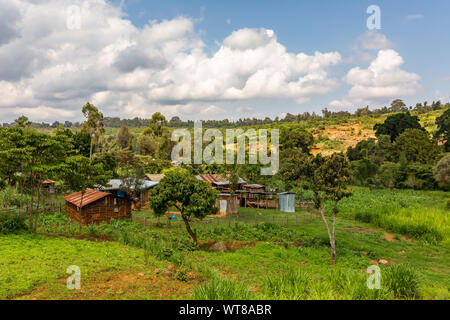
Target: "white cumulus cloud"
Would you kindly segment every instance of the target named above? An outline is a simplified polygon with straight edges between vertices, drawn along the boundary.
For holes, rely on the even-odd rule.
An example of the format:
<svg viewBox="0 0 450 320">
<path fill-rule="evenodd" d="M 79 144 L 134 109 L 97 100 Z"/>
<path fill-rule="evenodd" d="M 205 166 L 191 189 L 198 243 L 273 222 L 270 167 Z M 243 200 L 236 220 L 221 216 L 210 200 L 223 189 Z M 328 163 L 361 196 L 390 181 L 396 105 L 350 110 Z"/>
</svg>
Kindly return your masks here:
<svg viewBox="0 0 450 320">
<path fill-rule="evenodd" d="M 278 41 L 275 31 L 263 28 L 255 29 L 246 28 L 234 31 L 220 43 L 216 51 L 211 54 L 202 41 L 202 33 L 195 29 L 196 20 L 184 17 L 160 21 L 150 21 L 142 28 L 135 27 L 120 8 L 104 0 L 80 1 L 80 29 L 67 28 L 68 8 L 75 3 L 69 0 L 27 1 L 23 0 L 0 0 L 0 94 L 0 114 L 9 121 L 20 111 L 36 119 L 46 116 L 50 120 L 58 120 L 62 117 L 80 118 L 80 108 L 87 101 L 94 101 L 105 114 L 125 117 L 146 116 L 158 110 L 166 114 L 217 115 L 226 103 L 230 101 L 266 98 L 287 98 L 302 103 L 316 96 L 328 93 L 337 86 L 339 81 L 329 76 L 329 68 L 341 62 L 341 55 L 337 52 L 307 54 L 299 52 L 290 52 Z"/>
<path fill-rule="evenodd" d="M 346 97 L 341 100 L 332 101 L 330 105 L 334 107 L 350 106 L 383 103 L 387 103 L 389 100 L 415 94 L 421 89 L 419 82 L 421 77 L 414 73 L 410 73 L 401 69 L 404 62 L 403 58 L 393 49 L 379 51 L 377 56 L 366 70 L 359 67 L 352 68 L 343 79 L 352 86 Z"/>
</svg>

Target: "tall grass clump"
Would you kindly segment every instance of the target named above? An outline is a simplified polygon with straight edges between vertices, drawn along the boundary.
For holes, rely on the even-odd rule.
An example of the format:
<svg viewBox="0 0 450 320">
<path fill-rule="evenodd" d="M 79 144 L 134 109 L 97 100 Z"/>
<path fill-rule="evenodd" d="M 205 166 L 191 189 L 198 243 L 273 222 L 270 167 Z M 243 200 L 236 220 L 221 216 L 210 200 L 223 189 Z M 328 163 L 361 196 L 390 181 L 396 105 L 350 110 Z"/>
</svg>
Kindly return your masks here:
<svg viewBox="0 0 450 320">
<path fill-rule="evenodd" d="M 402 265 L 393 265 L 386 268 L 382 276 L 382 283 L 390 290 L 391 290 L 396 298 L 405 299 L 412 299 L 420 297 L 420 278 L 418 274 L 414 269 L 409 266 L 401 264 Z"/>
<path fill-rule="evenodd" d="M 352 198 L 344 199 L 340 205 L 340 211 L 342 214 L 360 221 L 373 224 L 386 229 L 413 237 L 422 240 L 434 243 L 450 240 L 450 215 L 447 214 L 447 209 L 442 205 L 445 194 L 441 192 L 415 191 L 413 190 L 374 190 L 370 191 L 358 187 Z"/>
<path fill-rule="evenodd" d="M 309 284 L 311 280 L 311 275 L 309 272 L 299 269 L 295 270 L 288 270 L 287 272 L 277 276 L 269 276 L 265 278 L 264 283 L 264 294 L 271 299 L 288 300 L 299 300 L 306 299 L 308 295 L 309 291 Z"/>
<path fill-rule="evenodd" d="M 243 284 L 237 283 L 236 281 L 216 276 L 208 283 L 197 288 L 194 292 L 192 296 L 194 300 L 251 300 L 253 297 L 249 287 Z"/>
<path fill-rule="evenodd" d="M 7 234 L 14 233 L 27 230 L 26 218 L 24 216 L 16 215 L 10 215 L 0 214 L 0 234 Z"/>
</svg>

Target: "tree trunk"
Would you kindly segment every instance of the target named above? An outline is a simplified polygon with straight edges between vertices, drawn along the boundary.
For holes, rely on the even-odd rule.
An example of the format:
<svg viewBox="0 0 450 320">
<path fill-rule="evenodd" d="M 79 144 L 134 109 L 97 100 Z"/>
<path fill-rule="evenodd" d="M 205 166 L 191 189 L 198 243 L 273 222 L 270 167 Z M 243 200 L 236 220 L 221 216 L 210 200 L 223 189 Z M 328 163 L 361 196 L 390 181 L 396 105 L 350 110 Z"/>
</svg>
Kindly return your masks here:
<svg viewBox="0 0 450 320">
<path fill-rule="evenodd" d="M 192 238 L 195 244 L 198 245 L 198 242 L 196 233 L 191 229 L 188 218 L 182 213 L 181 214 L 181 215 L 185 224 L 186 228 L 188 232 Z"/>
<path fill-rule="evenodd" d="M 34 230 L 36 233 L 37 229 L 37 225 L 39 212 L 40 202 L 40 191 L 38 188 L 37 195 L 37 208 L 36 213 L 34 219 L 35 220 L 34 223 Z"/>
<path fill-rule="evenodd" d="M 331 263 L 333 266 L 335 263 L 335 254 L 334 235 L 334 217 L 333 219 L 333 234 L 331 233 L 330 228 L 327 221 L 326 217 L 325 217 L 323 205 L 322 205 L 319 210 L 323 221 L 326 227 L 328 234 L 330 242 L 332 258 Z M 333 215 L 334 216 L 334 212 Z"/>
</svg>

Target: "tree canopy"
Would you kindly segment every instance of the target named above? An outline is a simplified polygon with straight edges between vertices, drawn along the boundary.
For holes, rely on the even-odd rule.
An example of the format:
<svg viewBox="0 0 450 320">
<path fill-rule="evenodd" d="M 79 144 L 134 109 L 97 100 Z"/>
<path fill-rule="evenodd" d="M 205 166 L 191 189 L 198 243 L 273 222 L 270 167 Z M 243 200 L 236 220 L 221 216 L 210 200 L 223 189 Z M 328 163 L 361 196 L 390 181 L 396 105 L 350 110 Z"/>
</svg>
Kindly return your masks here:
<svg viewBox="0 0 450 320">
<path fill-rule="evenodd" d="M 384 123 L 380 124 L 376 124 L 374 127 L 375 133 L 377 137 L 381 135 L 389 135 L 392 142 L 401 134 L 407 129 L 417 129 L 424 130 L 420 124 L 418 116 L 412 116 L 408 113 L 399 113 L 394 115 L 388 116 Z"/>
</svg>

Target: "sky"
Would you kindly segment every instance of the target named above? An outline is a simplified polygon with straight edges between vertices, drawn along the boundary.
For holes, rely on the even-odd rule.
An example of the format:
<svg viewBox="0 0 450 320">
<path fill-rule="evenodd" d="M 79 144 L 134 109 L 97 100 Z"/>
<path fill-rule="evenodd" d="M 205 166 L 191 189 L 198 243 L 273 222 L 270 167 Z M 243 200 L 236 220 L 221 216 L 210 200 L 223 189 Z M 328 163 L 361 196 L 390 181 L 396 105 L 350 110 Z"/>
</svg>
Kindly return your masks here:
<svg viewBox="0 0 450 320">
<path fill-rule="evenodd" d="M 0 122 L 9 122 L 24 114 L 34 121 L 78 121 L 82 119 L 81 108 L 87 101 L 95 104 L 105 115 L 124 118 L 149 117 L 158 110 L 168 118 L 178 116 L 183 119 L 225 119 L 282 117 L 287 113 L 315 112 L 320 114 L 322 109 L 353 111 L 368 104 L 372 108 L 389 105 L 392 100 L 400 98 L 410 105 L 425 101 L 450 102 L 450 2 L 446 0 L 346 1 L 321 0 L 315 1 L 285 0 L 276 1 L 170 0 L 161 1 L 129 0 L 0 0 Z"/>
</svg>

